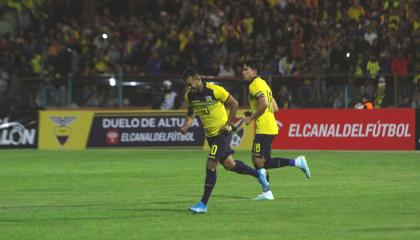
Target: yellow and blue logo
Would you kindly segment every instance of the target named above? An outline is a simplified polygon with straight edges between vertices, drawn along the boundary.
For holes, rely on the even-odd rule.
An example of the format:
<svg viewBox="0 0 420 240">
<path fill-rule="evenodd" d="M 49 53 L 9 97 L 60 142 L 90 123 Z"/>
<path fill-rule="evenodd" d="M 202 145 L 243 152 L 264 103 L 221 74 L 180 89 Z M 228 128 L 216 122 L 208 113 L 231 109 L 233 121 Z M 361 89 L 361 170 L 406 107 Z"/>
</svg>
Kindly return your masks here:
<svg viewBox="0 0 420 240">
<path fill-rule="evenodd" d="M 58 116 L 51 116 L 50 119 L 51 120 L 56 124 L 56 127 L 54 127 L 54 132 L 56 137 L 58 141 L 62 146 L 65 144 L 69 137 L 71 133 L 71 129 L 70 124 L 71 124 L 78 118 L 71 116 L 66 116 L 62 117 Z"/>
</svg>

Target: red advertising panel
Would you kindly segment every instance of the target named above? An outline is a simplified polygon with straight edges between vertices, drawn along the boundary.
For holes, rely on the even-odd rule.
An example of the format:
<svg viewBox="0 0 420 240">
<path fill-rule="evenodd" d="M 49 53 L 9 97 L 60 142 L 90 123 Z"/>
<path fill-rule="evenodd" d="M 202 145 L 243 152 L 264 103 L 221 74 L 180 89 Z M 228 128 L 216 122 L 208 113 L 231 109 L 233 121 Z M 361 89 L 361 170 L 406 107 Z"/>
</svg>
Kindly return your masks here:
<svg viewBox="0 0 420 240">
<path fill-rule="evenodd" d="M 309 110 L 281 110 L 275 114 L 279 125 L 279 134 L 273 142 L 273 149 L 296 149 L 349 150 L 415 150 L 415 111 L 412 109 L 382 109 L 364 110 L 342 109 L 337 110 L 327 109 L 311 109 Z"/>
</svg>

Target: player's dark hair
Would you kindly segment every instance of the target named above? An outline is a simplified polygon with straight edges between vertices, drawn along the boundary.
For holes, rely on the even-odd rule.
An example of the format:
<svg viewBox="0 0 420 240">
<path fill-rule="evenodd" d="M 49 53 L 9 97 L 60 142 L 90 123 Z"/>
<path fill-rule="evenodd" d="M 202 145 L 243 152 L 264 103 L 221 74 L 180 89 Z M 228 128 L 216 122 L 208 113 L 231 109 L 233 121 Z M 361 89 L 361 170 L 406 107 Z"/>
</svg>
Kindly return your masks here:
<svg viewBox="0 0 420 240">
<path fill-rule="evenodd" d="M 252 69 L 257 71 L 258 74 L 261 68 L 261 61 L 257 59 L 250 59 L 245 61 L 244 60 L 244 65 L 245 65 Z"/>
<path fill-rule="evenodd" d="M 187 67 L 184 71 L 182 75 L 182 78 L 184 81 L 190 77 L 194 77 L 198 76 L 198 73 L 196 69 L 192 67 Z"/>
</svg>

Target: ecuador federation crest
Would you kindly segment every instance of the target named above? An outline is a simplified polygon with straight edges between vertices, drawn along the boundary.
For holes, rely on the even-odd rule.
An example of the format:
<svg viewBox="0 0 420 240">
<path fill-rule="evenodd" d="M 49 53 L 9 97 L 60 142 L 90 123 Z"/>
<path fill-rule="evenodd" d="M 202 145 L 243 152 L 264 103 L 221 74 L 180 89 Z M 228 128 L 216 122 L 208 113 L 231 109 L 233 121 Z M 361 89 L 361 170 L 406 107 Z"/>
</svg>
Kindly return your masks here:
<svg viewBox="0 0 420 240">
<path fill-rule="evenodd" d="M 61 117 L 59 116 L 51 116 L 50 119 L 51 120 L 56 124 L 56 127 L 54 127 L 54 132 L 56 137 L 58 141 L 62 146 L 65 144 L 69 137 L 71 133 L 71 128 L 69 125 L 76 120 L 76 117 L 70 116 Z"/>
</svg>

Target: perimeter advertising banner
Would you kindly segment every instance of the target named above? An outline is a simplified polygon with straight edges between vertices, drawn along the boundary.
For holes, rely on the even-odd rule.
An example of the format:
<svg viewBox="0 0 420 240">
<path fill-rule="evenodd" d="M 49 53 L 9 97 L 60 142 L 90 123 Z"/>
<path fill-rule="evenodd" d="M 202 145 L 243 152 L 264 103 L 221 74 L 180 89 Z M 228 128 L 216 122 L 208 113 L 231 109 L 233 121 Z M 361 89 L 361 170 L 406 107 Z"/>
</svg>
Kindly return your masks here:
<svg viewBox="0 0 420 240">
<path fill-rule="evenodd" d="M 205 139 L 201 122 L 196 118 L 189 130 L 185 135 L 180 133 L 178 129 L 184 125 L 184 115 L 179 113 L 163 112 L 155 112 L 149 113 L 145 112 L 143 113 L 95 113 L 87 145 L 87 147 L 177 147 L 202 147 Z"/>
<path fill-rule="evenodd" d="M 107 111 L 103 110 L 97 111 L 82 110 L 76 111 L 72 110 L 66 111 L 40 111 L 40 122 L 39 149 L 81 149 L 99 147 L 113 148 L 126 147 L 195 147 L 208 149 L 201 123 L 198 119 L 195 119 L 187 134 L 183 135 L 177 130 L 183 125 L 184 121 L 185 111 L 165 111 L 117 110 Z M 231 145 L 236 149 L 251 149 L 253 134 L 253 125 L 239 127 L 237 131 L 233 133 L 233 137 Z M 244 111 L 238 111 L 238 116 L 242 115 Z"/>
<path fill-rule="evenodd" d="M 39 130 L 40 128 L 39 141 L 39 149 L 67 149 L 78 150 L 85 149 L 87 140 L 89 134 L 94 113 L 90 111 L 40 111 L 40 123 Z"/>
<path fill-rule="evenodd" d="M 0 117 L 0 148 L 37 148 L 38 120 L 38 115 L 35 111 L 35 113 L 30 113 L 25 116 L 16 117 L 8 116 Z"/>
<path fill-rule="evenodd" d="M 279 134 L 273 143 L 273 149 L 301 149 L 342 150 L 415 150 L 416 125 L 415 118 L 415 110 L 411 109 L 382 109 L 364 110 L 342 109 L 326 110 L 316 109 L 307 109 L 303 110 L 281 110 L 275 114 L 279 125 Z"/>
</svg>

